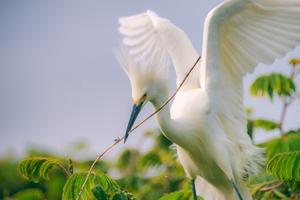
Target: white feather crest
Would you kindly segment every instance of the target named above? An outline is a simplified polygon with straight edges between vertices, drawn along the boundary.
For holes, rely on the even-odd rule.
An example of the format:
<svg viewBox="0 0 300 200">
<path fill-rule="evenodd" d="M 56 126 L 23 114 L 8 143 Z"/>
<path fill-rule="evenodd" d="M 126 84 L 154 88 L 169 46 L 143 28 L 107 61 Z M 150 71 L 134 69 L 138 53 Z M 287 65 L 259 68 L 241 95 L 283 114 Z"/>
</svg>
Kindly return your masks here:
<svg viewBox="0 0 300 200">
<path fill-rule="evenodd" d="M 154 82 L 159 82 L 163 84 L 168 84 L 168 74 L 170 64 L 169 59 L 167 55 L 162 53 L 160 56 L 156 56 L 156 59 L 136 59 L 130 55 L 129 51 L 124 47 L 117 53 L 117 58 L 124 71 L 125 71 L 130 80 L 132 89 L 132 93 L 133 99 L 137 99 L 141 97 L 146 91 L 148 84 Z"/>
</svg>

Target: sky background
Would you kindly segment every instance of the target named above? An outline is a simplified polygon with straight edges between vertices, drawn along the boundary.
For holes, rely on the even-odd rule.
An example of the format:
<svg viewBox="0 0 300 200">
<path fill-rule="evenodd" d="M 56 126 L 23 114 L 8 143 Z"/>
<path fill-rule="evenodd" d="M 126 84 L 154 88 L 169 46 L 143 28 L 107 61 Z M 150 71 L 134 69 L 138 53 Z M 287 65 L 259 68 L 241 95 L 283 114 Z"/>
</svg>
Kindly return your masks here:
<svg viewBox="0 0 300 200">
<path fill-rule="evenodd" d="M 85 141 L 90 145 L 83 156 L 94 158 L 97 152 L 101 152 L 112 143 L 114 139 L 123 135 L 131 112 L 131 90 L 129 81 L 116 60 L 114 52 L 120 45 L 122 36 L 118 33 L 118 18 L 122 16 L 128 16 L 144 12 L 149 9 L 153 10 L 162 17 L 168 18 L 186 32 L 201 55 L 203 24 L 208 11 L 223 1 L 219 0 L 202 1 L 198 0 L 183 1 L 177 0 L 151 1 L 137 0 L 117 1 L 91 0 L 87 1 L 71 0 L 46 0 L 42 1 L 34 0 L 21 1 L 11 0 L 2 0 L 0 4 L 0 132 L 0 156 L 12 150 L 20 156 L 31 144 L 67 156 L 71 154 L 71 144 L 78 141 Z M 288 61 L 291 57 L 300 57 L 300 47 L 283 58 L 277 61 L 271 67 L 259 66 L 254 73 L 245 77 L 245 106 L 253 108 L 253 117 L 264 117 L 278 121 L 281 109 L 281 103 L 277 98 L 272 105 L 268 100 L 255 99 L 248 94 L 250 84 L 257 76 L 274 71 L 289 72 Z M 300 127 L 300 105 L 297 101 L 288 111 L 285 129 Z M 156 127 L 155 120 L 151 119 L 136 131 L 135 135 L 129 138 L 127 146 L 136 146 L 143 131 Z M 138 122 L 153 110 L 151 105 L 147 105 L 137 120 Z M 174 73 L 171 73 L 171 88 L 173 92 L 175 83 Z M 125 145 L 121 144 L 109 154 L 116 154 Z M 258 131 L 257 136 L 258 140 L 265 138 L 262 133 Z M 300 88 L 300 83 L 298 79 L 297 84 Z"/>
</svg>

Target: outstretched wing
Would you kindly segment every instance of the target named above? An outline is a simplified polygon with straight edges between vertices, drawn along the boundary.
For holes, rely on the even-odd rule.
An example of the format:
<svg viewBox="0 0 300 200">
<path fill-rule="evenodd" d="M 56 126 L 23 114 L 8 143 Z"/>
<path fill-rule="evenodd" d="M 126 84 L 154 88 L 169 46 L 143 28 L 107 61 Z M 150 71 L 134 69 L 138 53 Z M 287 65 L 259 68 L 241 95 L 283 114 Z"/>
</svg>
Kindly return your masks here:
<svg viewBox="0 0 300 200">
<path fill-rule="evenodd" d="M 127 17 L 123 17 L 119 19 L 120 27 L 119 32 L 124 35 L 123 43 L 130 47 L 130 54 L 139 60 L 156 59 L 161 58 L 161 56 L 165 54 L 171 58 L 176 71 L 177 79 L 177 83 L 179 84 L 198 57 L 198 54 L 191 44 L 191 42 L 185 33 L 180 29 L 171 23 L 168 19 L 162 18 L 157 15 L 152 11 L 147 11 L 147 12 L 133 16 Z M 199 86 L 199 67 L 197 68 L 189 78 L 185 84 L 185 85 L 194 87 Z"/>
<path fill-rule="evenodd" d="M 201 74 L 204 87 L 207 91 L 216 113 L 222 122 L 224 130 L 230 139 L 238 144 L 243 142 L 247 143 L 248 138 L 246 130 L 246 116 L 243 104 L 243 94 L 242 87 L 243 76 L 247 73 L 252 72 L 259 63 L 271 65 L 276 58 L 283 57 L 288 52 L 294 49 L 300 42 L 300 0 L 228 0 L 210 12 L 206 20 L 205 27 L 203 45 L 203 65 L 204 70 Z"/>
</svg>

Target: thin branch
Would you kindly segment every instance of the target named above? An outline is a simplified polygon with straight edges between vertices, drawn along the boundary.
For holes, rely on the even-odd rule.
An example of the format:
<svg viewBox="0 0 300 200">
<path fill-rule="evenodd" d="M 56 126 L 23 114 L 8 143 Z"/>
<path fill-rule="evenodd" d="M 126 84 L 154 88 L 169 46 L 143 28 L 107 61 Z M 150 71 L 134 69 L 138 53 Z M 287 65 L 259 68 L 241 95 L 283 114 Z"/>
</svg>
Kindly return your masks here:
<svg viewBox="0 0 300 200">
<path fill-rule="evenodd" d="M 70 176 L 68 172 L 63 166 L 63 164 L 62 166 L 59 162 L 47 159 L 48 158 L 42 158 L 41 160 L 49 161 L 52 162 L 58 167 L 62 170 L 67 177 L 68 179 Z"/>
<path fill-rule="evenodd" d="M 294 198 L 295 196 L 295 200 L 296 198 L 297 200 L 300 195 L 299 191 L 297 189 L 296 192 L 291 195 L 290 198 Z"/>
<path fill-rule="evenodd" d="M 281 137 L 285 138 L 285 134 L 283 129 L 283 125 L 286 115 L 287 110 L 290 104 L 291 105 L 293 101 L 293 99 L 290 99 L 290 101 L 287 100 L 287 97 L 284 97 L 283 102 L 283 108 L 280 119 L 279 126 Z M 295 77 L 296 73 L 295 72 L 296 66 L 295 64 L 292 66 L 292 70 L 290 75 L 290 79 L 293 81 Z"/>
<path fill-rule="evenodd" d="M 282 137 L 284 136 L 283 123 L 284 122 L 287 110 L 287 109 L 289 105 L 287 101 L 287 99 L 288 98 L 284 97 L 283 108 L 281 115 L 279 124 L 280 132 L 280 133 Z"/>
<path fill-rule="evenodd" d="M 62 169 L 65 174 L 67 177 L 68 179 L 70 176 L 67 171 L 60 163 L 56 163 L 57 166 Z"/>
<path fill-rule="evenodd" d="M 181 88 L 190 74 L 193 70 L 199 61 L 201 57 L 202 56 L 199 56 L 191 68 L 185 76 L 181 83 L 172 95 L 169 97 L 167 101 L 163 104 L 156 110 L 151 114 L 143 120 L 137 125 L 128 132 L 128 136 L 129 135 L 136 129 L 145 122 L 156 114 L 170 102 L 175 96 Z M 82 186 L 80 191 L 77 196 L 76 200 L 79 200 L 79 198 L 87 182 L 94 167 L 98 160 L 107 152 L 115 146 L 120 142 L 124 140 L 124 136 L 123 136 L 120 138 L 116 139 L 114 143 L 108 147 L 105 151 L 98 155 L 98 156 L 95 160 L 91 166 L 89 170 L 86 178 Z"/>
<path fill-rule="evenodd" d="M 265 187 L 260 189 L 260 191 L 264 191 L 277 189 L 279 187 L 284 183 L 281 182 L 277 184 L 269 187 Z"/>
<path fill-rule="evenodd" d="M 277 180 L 269 180 L 271 181 L 264 182 L 264 185 L 268 185 L 273 183 L 280 182 Z"/>
</svg>

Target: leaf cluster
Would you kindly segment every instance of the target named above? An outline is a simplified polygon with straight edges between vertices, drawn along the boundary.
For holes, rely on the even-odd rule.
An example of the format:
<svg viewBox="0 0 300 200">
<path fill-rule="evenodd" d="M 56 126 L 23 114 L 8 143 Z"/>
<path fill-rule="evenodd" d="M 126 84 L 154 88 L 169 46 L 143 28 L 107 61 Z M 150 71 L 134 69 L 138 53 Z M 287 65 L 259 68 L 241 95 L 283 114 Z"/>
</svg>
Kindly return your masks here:
<svg viewBox="0 0 300 200">
<path fill-rule="evenodd" d="M 261 76 L 255 80 L 251 87 L 250 91 L 252 95 L 266 97 L 264 96 L 268 95 L 272 101 L 273 98 L 276 91 L 279 97 L 284 96 L 291 96 L 292 93 L 296 91 L 296 87 L 295 84 L 292 79 L 282 74 L 278 73 L 271 73 L 273 74 Z"/>
<path fill-rule="evenodd" d="M 40 177 L 46 180 L 49 180 L 49 176 L 48 175 L 49 171 L 52 167 L 58 163 L 58 161 L 51 158 L 34 157 L 30 157 L 25 159 L 19 163 L 18 168 L 19 173 L 23 175 L 24 178 L 30 181 L 38 182 Z"/>
<path fill-rule="evenodd" d="M 293 189 L 299 189 L 300 187 L 300 151 L 294 151 L 292 152 L 287 152 L 278 154 L 271 159 L 268 163 L 266 170 L 267 170 L 267 173 L 271 174 L 277 179 L 284 182 L 285 183 L 290 187 Z"/>
</svg>

